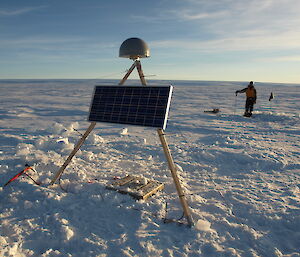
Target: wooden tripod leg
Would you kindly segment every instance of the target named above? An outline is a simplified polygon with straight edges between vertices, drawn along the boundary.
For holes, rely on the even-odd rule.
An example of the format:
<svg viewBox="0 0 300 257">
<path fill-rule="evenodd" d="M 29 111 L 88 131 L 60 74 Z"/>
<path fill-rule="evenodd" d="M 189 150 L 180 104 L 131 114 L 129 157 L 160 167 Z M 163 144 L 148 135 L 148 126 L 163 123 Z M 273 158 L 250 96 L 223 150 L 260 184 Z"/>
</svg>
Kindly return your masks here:
<svg viewBox="0 0 300 257">
<path fill-rule="evenodd" d="M 132 72 L 136 66 L 136 62 L 134 62 L 128 71 L 123 78 L 119 83 L 119 85 L 123 85 L 129 76 Z"/>
<path fill-rule="evenodd" d="M 187 202 L 179 180 L 177 174 L 177 170 L 174 162 L 169 148 L 166 139 L 163 129 L 157 129 L 158 133 L 166 158 L 167 159 L 169 168 L 171 172 L 180 201 L 186 218 L 190 227 L 194 225 L 194 224 L 189 207 Z"/>
<path fill-rule="evenodd" d="M 96 122 L 92 122 L 82 137 L 78 142 L 76 146 L 74 147 L 73 151 L 72 151 L 67 159 L 56 174 L 55 175 L 52 180 L 50 184 L 51 185 L 53 185 L 62 174 L 65 169 L 67 166 L 71 161 L 74 156 L 80 148 L 90 133 L 94 128 L 96 124 Z"/>
<path fill-rule="evenodd" d="M 145 77 L 142 70 L 141 64 L 139 60 L 137 60 L 135 61 L 139 76 L 142 83 L 142 85 L 146 85 L 146 82 Z"/>
</svg>

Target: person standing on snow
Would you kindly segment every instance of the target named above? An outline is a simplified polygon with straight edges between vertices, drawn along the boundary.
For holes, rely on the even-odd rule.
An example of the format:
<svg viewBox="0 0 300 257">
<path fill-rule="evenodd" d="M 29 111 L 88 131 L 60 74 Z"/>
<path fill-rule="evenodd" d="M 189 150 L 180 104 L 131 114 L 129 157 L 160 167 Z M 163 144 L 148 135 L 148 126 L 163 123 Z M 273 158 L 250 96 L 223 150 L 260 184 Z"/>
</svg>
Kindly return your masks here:
<svg viewBox="0 0 300 257">
<path fill-rule="evenodd" d="M 235 92 L 237 97 L 238 92 L 239 93 L 246 93 L 246 98 L 245 111 L 244 116 L 249 117 L 251 117 L 252 116 L 253 106 L 256 102 L 257 96 L 256 89 L 254 88 L 253 81 L 250 81 L 250 82 L 247 88 L 241 89 L 243 90 L 238 90 Z"/>
</svg>

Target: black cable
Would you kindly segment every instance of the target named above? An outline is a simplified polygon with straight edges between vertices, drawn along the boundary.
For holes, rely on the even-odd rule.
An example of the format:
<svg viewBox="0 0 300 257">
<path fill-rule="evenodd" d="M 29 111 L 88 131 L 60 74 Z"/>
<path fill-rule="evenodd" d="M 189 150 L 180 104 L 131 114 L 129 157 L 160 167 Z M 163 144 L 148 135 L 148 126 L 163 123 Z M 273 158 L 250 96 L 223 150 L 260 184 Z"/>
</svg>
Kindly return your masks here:
<svg viewBox="0 0 300 257">
<path fill-rule="evenodd" d="M 167 211 L 168 205 L 167 200 L 165 203 L 165 217 L 163 218 L 164 224 L 167 219 L 168 209 Z"/>
<path fill-rule="evenodd" d="M 183 212 L 181 217 L 177 219 L 178 221 L 183 219 L 185 215 L 185 213 Z"/>
<path fill-rule="evenodd" d="M 73 128 L 73 130 L 77 132 L 79 135 L 83 136 L 83 134 L 79 131 L 77 129 Z"/>
<path fill-rule="evenodd" d="M 25 173 L 23 174 L 25 175 L 31 179 L 36 185 L 40 186 L 43 185 L 39 182 L 38 182 L 35 180 L 29 175 Z"/>
<path fill-rule="evenodd" d="M 71 193 L 70 192 L 66 190 L 68 189 L 64 189 L 61 184 L 61 175 L 58 180 L 59 188 L 60 186 L 61 190 L 67 193 Z"/>
</svg>

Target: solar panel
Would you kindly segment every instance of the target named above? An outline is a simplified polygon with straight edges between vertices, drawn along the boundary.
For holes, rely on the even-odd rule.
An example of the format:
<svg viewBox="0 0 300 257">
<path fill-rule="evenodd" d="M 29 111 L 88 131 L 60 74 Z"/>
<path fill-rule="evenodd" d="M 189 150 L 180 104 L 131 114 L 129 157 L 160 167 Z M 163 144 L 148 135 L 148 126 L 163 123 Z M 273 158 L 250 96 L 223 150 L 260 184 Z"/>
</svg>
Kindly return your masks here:
<svg viewBox="0 0 300 257">
<path fill-rule="evenodd" d="M 126 124 L 155 127 L 165 129 L 166 125 L 173 87 L 171 86 L 106 86 L 96 85 L 90 108 L 88 120 L 96 122 L 104 122 Z"/>
</svg>

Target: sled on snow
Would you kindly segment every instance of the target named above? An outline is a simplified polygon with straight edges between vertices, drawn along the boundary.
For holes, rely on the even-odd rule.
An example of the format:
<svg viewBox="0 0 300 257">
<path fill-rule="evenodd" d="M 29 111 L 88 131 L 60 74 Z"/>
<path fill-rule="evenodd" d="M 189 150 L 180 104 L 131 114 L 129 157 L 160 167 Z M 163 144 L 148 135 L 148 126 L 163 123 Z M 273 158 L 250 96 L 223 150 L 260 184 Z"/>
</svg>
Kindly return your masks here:
<svg viewBox="0 0 300 257">
<path fill-rule="evenodd" d="M 106 188 L 109 189 L 114 190 L 120 193 L 127 194 L 131 195 L 134 198 L 140 200 L 145 200 L 157 192 L 164 189 L 164 184 L 160 182 L 153 180 L 149 180 L 139 176 L 129 175 L 122 178 L 116 180 L 107 184 Z"/>
</svg>

